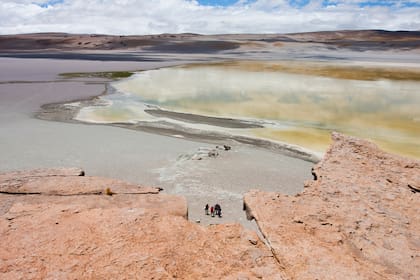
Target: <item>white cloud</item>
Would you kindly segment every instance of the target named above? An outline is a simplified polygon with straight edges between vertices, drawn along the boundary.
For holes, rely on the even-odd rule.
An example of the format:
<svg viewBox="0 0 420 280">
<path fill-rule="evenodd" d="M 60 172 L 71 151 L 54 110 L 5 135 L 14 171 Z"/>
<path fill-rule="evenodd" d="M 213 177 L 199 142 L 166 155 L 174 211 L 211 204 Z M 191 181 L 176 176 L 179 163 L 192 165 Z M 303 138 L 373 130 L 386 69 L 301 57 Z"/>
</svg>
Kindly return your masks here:
<svg viewBox="0 0 420 280">
<path fill-rule="evenodd" d="M 323 0 L 313 0 L 307 5 L 299 9 L 289 5 L 287 0 L 258 0 L 254 2 L 240 1 L 235 5 L 228 7 L 222 7 L 200 6 L 197 1 L 189 0 L 67 0 L 54 5 L 39 5 L 48 3 L 48 0 L 21 0 L 17 1 L 3 0 L 0 4 L 0 34 L 28 33 L 33 32 L 51 32 L 125 34 L 145 34 L 190 32 L 206 34 L 225 33 L 277 33 L 345 29 L 420 30 L 420 7 L 404 7 L 401 1 L 392 1 L 397 4 L 392 7 L 375 6 L 371 7 L 359 7 L 360 0 L 340 0 L 332 1 L 336 5 L 322 6 Z M 412 0 L 411 3 L 420 3 L 420 0 Z"/>
</svg>

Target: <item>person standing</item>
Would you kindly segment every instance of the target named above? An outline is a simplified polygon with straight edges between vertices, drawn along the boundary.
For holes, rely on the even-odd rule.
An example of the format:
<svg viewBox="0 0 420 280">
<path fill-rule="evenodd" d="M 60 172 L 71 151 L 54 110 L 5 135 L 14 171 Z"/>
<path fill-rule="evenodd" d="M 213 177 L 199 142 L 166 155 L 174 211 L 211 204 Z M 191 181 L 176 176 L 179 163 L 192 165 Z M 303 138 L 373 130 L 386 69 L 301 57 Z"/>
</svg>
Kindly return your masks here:
<svg viewBox="0 0 420 280">
<path fill-rule="evenodd" d="M 216 204 L 214 208 L 215 212 L 215 215 L 219 216 L 220 218 L 221 214 L 221 208 L 219 204 Z"/>
<path fill-rule="evenodd" d="M 209 206 L 210 205 L 206 204 L 204 209 L 205 211 L 205 215 L 209 215 Z"/>
<path fill-rule="evenodd" d="M 211 217 L 214 217 L 214 208 L 212 205 L 210 209 Z"/>
</svg>

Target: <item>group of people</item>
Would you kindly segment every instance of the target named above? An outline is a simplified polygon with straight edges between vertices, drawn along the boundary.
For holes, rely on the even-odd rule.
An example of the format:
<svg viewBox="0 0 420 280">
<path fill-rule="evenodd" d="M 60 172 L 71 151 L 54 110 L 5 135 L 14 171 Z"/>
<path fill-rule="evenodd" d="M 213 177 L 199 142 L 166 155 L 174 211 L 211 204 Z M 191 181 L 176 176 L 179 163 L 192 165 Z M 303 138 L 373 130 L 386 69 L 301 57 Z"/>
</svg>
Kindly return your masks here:
<svg viewBox="0 0 420 280">
<path fill-rule="evenodd" d="M 218 216 L 219 218 L 222 217 L 222 213 L 221 206 L 219 204 L 215 204 L 214 206 L 209 207 L 209 204 L 206 204 L 204 210 L 206 215 L 211 215 L 211 217 L 213 217 Z M 210 209 L 210 213 L 209 211 Z"/>
</svg>

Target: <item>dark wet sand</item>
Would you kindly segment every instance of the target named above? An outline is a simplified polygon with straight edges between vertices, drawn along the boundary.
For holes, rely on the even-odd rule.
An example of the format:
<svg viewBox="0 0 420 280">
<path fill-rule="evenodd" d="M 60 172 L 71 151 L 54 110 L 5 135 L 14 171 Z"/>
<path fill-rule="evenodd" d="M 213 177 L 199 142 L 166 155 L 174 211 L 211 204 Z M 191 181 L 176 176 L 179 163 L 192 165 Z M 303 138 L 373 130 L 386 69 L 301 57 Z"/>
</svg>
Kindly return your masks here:
<svg viewBox="0 0 420 280">
<path fill-rule="evenodd" d="M 260 128 L 264 126 L 242 120 L 229 118 L 212 117 L 193 114 L 177 112 L 170 111 L 158 109 L 148 109 L 144 111 L 152 116 L 159 117 L 165 117 L 185 122 L 192 123 L 197 123 L 210 125 L 223 127 L 228 128 Z"/>
</svg>

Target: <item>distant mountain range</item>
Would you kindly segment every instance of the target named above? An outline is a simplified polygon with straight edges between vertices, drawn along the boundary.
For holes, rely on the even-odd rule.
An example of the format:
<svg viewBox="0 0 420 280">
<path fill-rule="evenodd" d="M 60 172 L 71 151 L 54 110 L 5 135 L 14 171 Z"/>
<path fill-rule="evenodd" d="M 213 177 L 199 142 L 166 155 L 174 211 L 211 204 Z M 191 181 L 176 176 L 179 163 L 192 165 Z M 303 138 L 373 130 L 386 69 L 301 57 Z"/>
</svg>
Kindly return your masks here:
<svg viewBox="0 0 420 280">
<path fill-rule="evenodd" d="M 394 49 L 405 50 L 420 49 L 420 31 L 395 31 L 373 30 L 346 30 L 342 31 L 331 31 L 285 34 L 240 34 L 218 35 L 204 35 L 188 33 L 135 36 L 124 36 L 89 34 L 43 33 L 11 35 L 0 35 L 0 52 L 5 53 L 15 52 L 64 51 L 108 51 L 112 50 L 121 51 L 135 51 L 181 53 L 214 53 L 242 48 L 254 48 L 281 47 L 288 44 L 321 44 L 329 48 L 345 48 L 362 51 L 369 50 L 387 50 Z"/>
</svg>

